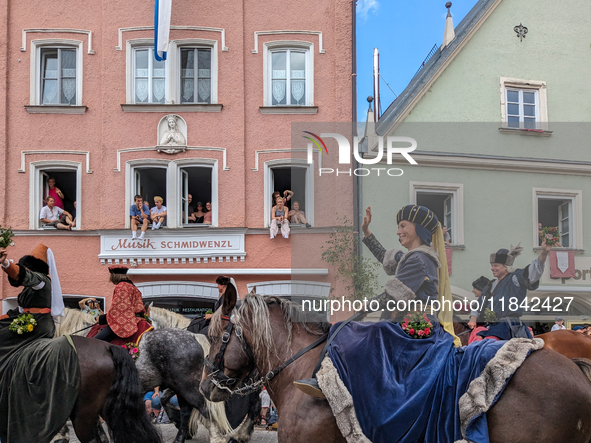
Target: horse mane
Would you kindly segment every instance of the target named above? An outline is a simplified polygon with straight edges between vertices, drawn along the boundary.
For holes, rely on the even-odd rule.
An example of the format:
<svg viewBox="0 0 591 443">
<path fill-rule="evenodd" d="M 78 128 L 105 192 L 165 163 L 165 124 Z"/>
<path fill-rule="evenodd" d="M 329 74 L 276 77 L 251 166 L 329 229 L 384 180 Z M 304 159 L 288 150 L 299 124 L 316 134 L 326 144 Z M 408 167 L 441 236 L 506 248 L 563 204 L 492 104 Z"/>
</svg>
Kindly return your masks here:
<svg viewBox="0 0 591 443">
<path fill-rule="evenodd" d="M 150 310 L 150 316 L 154 323 L 154 326 L 156 329 L 161 328 L 176 328 L 183 329 L 188 327 L 191 322 L 191 320 L 181 315 L 163 308 L 151 307 Z"/>
<path fill-rule="evenodd" d="M 55 336 L 56 338 L 64 335 L 72 335 L 73 333 L 96 323 L 95 318 L 89 314 L 76 309 L 64 308 L 64 316 L 60 318 L 60 323 L 56 324 Z M 88 329 L 77 334 L 85 336 L 89 331 Z"/>
<path fill-rule="evenodd" d="M 263 296 L 252 293 L 244 297 L 240 307 L 234 311 L 233 322 L 244 329 L 252 332 L 251 346 L 256 360 L 261 361 L 269 370 L 271 366 L 271 358 L 273 354 L 278 355 L 274 342 L 274 335 L 270 320 L 270 307 L 275 304 L 281 309 L 288 335 L 287 342 L 291 343 L 293 327 L 294 324 L 300 325 L 308 335 L 321 336 L 330 329 L 330 324 L 316 313 L 303 311 L 300 306 L 284 298 L 275 296 Z M 210 326 L 210 337 L 217 339 L 222 336 L 221 310 L 217 310 L 213 317 Z"/>
</svg>

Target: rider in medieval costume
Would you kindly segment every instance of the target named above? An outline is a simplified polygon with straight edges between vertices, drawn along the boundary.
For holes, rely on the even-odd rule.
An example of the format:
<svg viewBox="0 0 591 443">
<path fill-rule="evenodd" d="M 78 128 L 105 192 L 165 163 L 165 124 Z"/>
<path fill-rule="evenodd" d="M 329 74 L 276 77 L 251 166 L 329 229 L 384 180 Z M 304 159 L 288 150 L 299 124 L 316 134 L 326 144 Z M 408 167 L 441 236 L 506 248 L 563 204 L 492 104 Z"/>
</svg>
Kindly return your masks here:
<svg viewBox="0 0 591 443">
<path fill-rule="evenodd" d="M 114 291 L 110 309 L 106 315 L 99 316 L 99 325 L 107 325 L 94 337 L 100 340 L 111 342 L 119 338 L 123 339 L 130 338 L 138 332 L 138 325 L 144 320 L 145 309 L 142 299 L 142 294 L 127 276 L 128 268 L 124 266 L 114 265 L 109 267 L 110 277 L 111 282 L 116 285 Z"/>
<path fill-rule="evenodd" d="M 528 290 L 536 290 L 539 286 L 539 280 L 543 274 L 546 258 L 552 247 L 543 241 L 541 254 L 523 269 L 515 269 L 513 265 L 515 258 L 521 254 L 523 248 L 519 246 L 515 247 L 511 246 L 510 250 L 502 249 L 490 255 L 491 270 L 495 279 L 489 282 L 482 292 L 482 299 L 478 322 L 492 321 L 488 317 L 494 313 L 495 320 L 488 330 L 477 333 L 484 338 L 494 338 L 502 340 L 508 340 L 512 338 L 532 338 L 527 326 L 521 322 L 520 318 L 523 314 L 523 309 L 521 305 L 526 296 Z"/>
<path fill-rule="evenodd" d="M 54 322 L 58 322 L 64 311 L 64 305 L 53 252 L 40 243 L 30 255 L 23 256 L 17 264 L 8 260 L 6 250 L 0 248 L 0 264 L 12 287 L 23 287 L 17 299 L 19 307 L 0 317 L 0 439 L 4 442 L 20 442 L 49 441 L 66 421 L 76 401 L 79 381 L 79 368 L 75 349 L 66 337 L 54 339 L 55 327 Z M 59 391 L 59 398 L 54 396 Z"/>
<path fill-rule="evenodd" d="M 233 291 L 237 299 L 236 309 L 240 305 L 240 301 L 238 295 L 237 287 L 234 279 L 226 276 L 219 276 L 216 278 L 216 282 L 218 289 L 218 299 L 213 308 L 214 313 L 223 305 L 226 292 L 229 290 Z M 195 318 L 190 324 L 187 329 L 189 332 L 207 335 L 209 327 L 213 314 L 205 314 L 205 316 Z"/>
<path fill-rule="evenodd" d="M 402 208 L 397 215 L 399 242 L 409 251 L 393 250 L 386 250 L 368 229 L 371 219 L 371 208 L 367 208 L 362 227 L 365 237 L 363 241 L 378 260 L 382 263 L 387 274 L 393 276 L 385 285 L 385 292 L 377 298 L 381 302 L 419 299 L 426 310 L 430 307 L 429 302 L 436 300 L 441 301 L 445 300 L 452 301 L 442 228 L 435 214 L 425 206 L 409 205 Z M 459 339 L 453 334 L 453 312 L 449 309 L 442 309 L 438 315 L 438 320 L 446 331 L 453 336 L 455 345 L 460 346 Z M 320 398 L 324 397 L 315 378 L 293 382 L 297 387 L 306 393 Z"/>
</svg>

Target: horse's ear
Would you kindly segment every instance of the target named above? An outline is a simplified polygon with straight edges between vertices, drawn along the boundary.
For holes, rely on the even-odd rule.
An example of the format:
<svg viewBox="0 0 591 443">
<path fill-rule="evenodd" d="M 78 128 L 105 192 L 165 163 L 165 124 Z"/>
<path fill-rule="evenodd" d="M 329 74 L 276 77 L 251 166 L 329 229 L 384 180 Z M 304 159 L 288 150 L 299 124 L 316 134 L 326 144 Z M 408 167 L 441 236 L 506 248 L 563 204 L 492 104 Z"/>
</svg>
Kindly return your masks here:
<svg viewBox="0 0 591 443">
<path fill-rule="evenodd" d="M 226 289 L 224 296 L 224 301 L 222 307 L 222 314 L 229 317 L 237 302 L 238 295 L 235 288 L 232 284 L 229 284 Z"/>
</svg>

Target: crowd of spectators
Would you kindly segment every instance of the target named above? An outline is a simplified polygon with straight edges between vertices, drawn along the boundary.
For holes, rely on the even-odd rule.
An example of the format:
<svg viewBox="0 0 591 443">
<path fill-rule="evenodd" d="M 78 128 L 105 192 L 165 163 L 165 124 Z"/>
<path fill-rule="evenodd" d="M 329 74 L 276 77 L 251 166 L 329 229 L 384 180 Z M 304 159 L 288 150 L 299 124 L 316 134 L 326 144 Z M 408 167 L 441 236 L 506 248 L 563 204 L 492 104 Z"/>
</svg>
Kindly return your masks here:
<svg viewBox="0 0 591 443">
<path fill-rule="evenodd" d="M 205 224 L 212 225 L 212 206 L 211 202 L 206 202 L 205 205 L 200 201 L 196 203 L 193 208 L 192 202 L 193 198 L 191 194 L 188 194 L 188 210 L 187 217 L 188 223 Z"/>
</svg>

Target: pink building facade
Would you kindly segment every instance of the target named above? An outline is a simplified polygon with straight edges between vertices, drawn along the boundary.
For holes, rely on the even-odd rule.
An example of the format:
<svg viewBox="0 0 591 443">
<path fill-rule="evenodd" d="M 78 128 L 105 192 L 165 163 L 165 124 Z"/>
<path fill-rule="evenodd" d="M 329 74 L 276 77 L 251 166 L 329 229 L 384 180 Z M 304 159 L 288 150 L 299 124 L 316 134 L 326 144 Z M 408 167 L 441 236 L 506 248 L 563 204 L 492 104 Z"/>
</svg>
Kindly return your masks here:
<svg viewBox="0 0 591 443">
<path fill-rule="evenodd" d="M 320 257 L 338 214 L 353 213 L 353 178 L 339 177 L 338 200 L 329 189 L 336 183 L 318 176 L 318 152 L 312 165 L 295 156 L 291 125 L 298 122 L 350 122 L 353 117 L 353 9 L 350 1 L 323 0 L 280 4 L 268 1 L 195 2 L 174 0 L 167 62 L 157 62 L 153 55 L 153 5 L 142 1 L 41 3 L 26 1 L 6 2 L 0 11 L 0 75 L 3 92 L 0 102 L 6 117 L 0 120 L 0 154 L 3 208 L 0 218 L 3 227 L 11 227 L 17 234 L 8 256 L 16 260 L 42 242 L 54 250 L 63 291 L 70 305 L 85 297 L 100 297 L 108 307 L 113 287 L 108 282 L 108 264 L 129 265 L 131 277 L 147 298 L 187 314 L 200 312 L 218 296 L 214 280 L 220 273 L 234 277 L 242 294 L 255 289 L 258 293 L 321 298 L 338 289 L 333 271 Z M 290 238 L 269 238 L 272 191 L 292 190 L 312 227 L 292 226 Z M 153 197 L 161 196 L 167 209 L 166 227 L 147 231 L 144 241 L 131 241 L 130 210 L 135 193 L 154 206 Z M 51 176 L 64 195 L 65 210 L 72 212 L 76 201 L 77 227 L 71 231 L 43 228 L 39 215 Z M 188 222 L 188 194 L 193 202 L 212 202 L 212 225 Z M 18 293 L 4 277 L 0 286 L 3 312 L 15 306 Z"/>
</svg>

